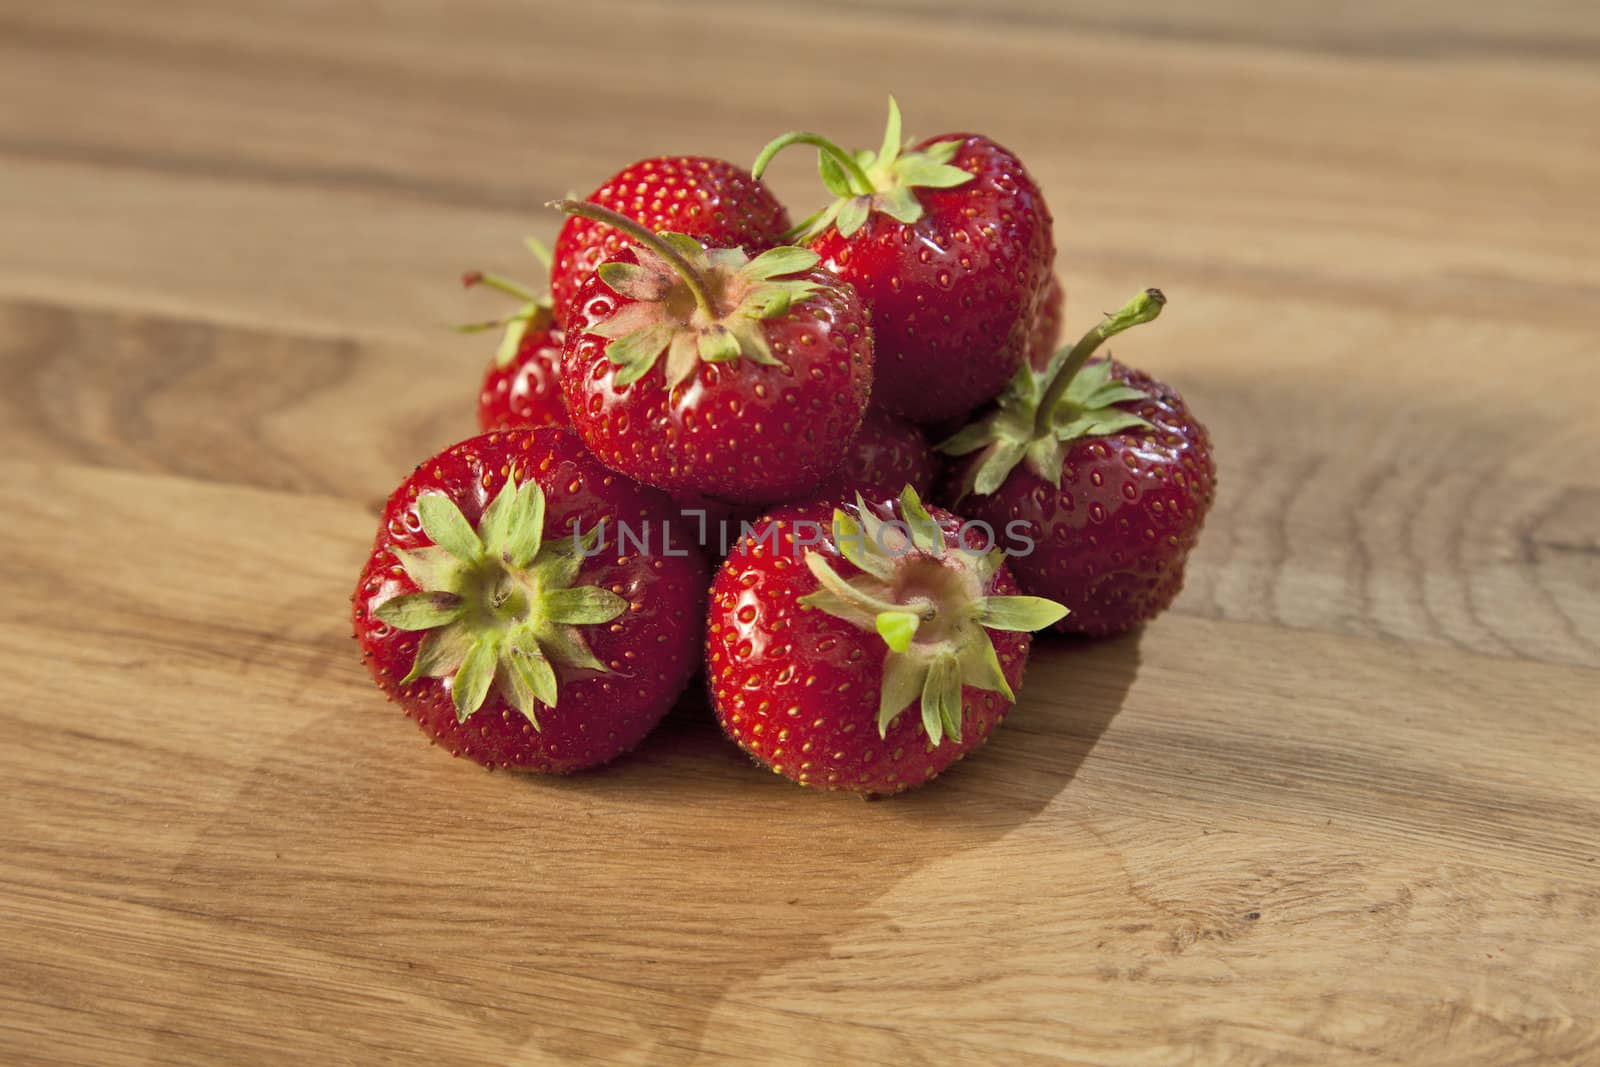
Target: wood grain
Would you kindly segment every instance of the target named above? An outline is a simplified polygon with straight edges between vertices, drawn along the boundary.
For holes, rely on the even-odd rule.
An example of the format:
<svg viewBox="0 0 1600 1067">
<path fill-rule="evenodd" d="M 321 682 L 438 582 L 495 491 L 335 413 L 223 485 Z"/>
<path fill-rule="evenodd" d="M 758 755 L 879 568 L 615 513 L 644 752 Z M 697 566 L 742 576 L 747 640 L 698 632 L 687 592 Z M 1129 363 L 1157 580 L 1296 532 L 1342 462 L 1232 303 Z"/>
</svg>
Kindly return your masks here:
<svg viewBox="0 0 1600 1067">
<path fill-rule="evenodd" d="M 0 1060 L 9 1063 L 586 1063 L 1589 1064 L 1600 1058 L 1600 412 L 1593 361 L 1600 339 L 1599 18 L 1574 0 L 1508 6 L 1221 4 L 910 0 L 827 6 L 828 35 L 796 35 L 793 5 L 714 0 L 585 8 L 503 1 L 29 6 L 0 3 L 0 491 L 7 502 L 0 649 Z M 516 238 L 554 229 L 537 205 L 642 153 L 693 150 L 747 159 L 770 134 L 800 123 L 875 144 L 878 100 L 893 87 L 917 129 L 984 127 L 1026 157 L 1055 206 L 1073 331 L 1138 286 L 1162 284 L 1173 306 L 1118 351 L 1178 384 L 1216 437 L 1222 491 L 1177 608 L 1140 634 L 1111 642 L 1049 642 L 1032 658 L 1024 701 L 986 748 L 926 789 L 879 805 L 806 793 L 755 769 L 722 739 L 694 693 L 639 752 L 598 773 L 550 783 L 489 775 L 443 757 L 375 694 L 349 644 L 345 602 L 382 496 L 420 456 L 467 433 L 482 346 L 440 328 L 489 311 L 451 281 L 468 265 L 524 274 Z M 802 206 L 814 182 L 795 159 L 775 179 Z M 682 56 L 715 51 L 719 77 L 681 77 Z"/>
</svg>

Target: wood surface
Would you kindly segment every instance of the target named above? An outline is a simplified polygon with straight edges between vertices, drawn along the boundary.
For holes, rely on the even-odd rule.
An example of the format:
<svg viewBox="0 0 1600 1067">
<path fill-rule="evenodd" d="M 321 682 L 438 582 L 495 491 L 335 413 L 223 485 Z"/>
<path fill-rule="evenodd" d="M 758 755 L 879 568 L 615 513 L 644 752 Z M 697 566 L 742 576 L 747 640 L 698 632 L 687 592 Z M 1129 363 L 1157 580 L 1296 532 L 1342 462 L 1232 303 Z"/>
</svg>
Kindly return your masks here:
<svg viewBox="0 0 1600 1067">
<path fill-rule="evenodd" d="M 551 4 L 390 0 L 34 4 L 0 0 L 0 489 L 6 502 L 0 596 L 0 1063 L 358 1063 L 1597 1064 L 1600 1049 L 1600 10 L 1584 0 L 1494 5 L 1050 0 Z M 1117 352 L 1178 385 L 1214 433 L 1222 487 L 1178 606 L 1140 634 L 1102 643 L 1047 641 L 1031 661 L 1024 700 L 986 748 L 926 789 L 882 804 L 808 793 L 753 768 L 691 698 L 638 753 L 598 773 L 553 782 L 489 774 L 443 756 L 376 694 L 349 639 L 346 601 L 383 496 L 420 457 L 468 433 L 485 343 L 440 330 L 497 306 L 453 284 L 466 266 L 528 275 L 517 239 L 556 227 L 539 205 L 648 153 L 699 152 L 748 161 L 768 136 L 800 124 L 873 145 L 890 88 L 917 132 L 982 128 L 1024 156 L 1054 206 L 1073 333 L 1141 286 L 1161 284 L 1172 305 Z M 775 169 L 778 190 L 804 209 L 816 184 L 798 155 Z"/>
</svg>

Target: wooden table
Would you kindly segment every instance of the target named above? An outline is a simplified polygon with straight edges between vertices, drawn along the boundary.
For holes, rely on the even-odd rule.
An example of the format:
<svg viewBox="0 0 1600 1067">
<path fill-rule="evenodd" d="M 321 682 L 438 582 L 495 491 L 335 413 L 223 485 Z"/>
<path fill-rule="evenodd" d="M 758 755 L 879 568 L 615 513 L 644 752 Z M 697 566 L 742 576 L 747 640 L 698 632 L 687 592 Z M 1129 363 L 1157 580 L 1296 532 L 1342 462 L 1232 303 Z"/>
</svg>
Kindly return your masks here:
<svg viewBox="0 0 1600 1067">
<path fill-rule="evenodd" d="M 1600 1058 L 1600 20 L 1587 3 L 1350 5 L 1012 0 L 799 5 L 768 0 L 553 5 L 399 0 L 35 4 L 0 5 L 0 481 L 5 497 L 0 680 L 0 1060 L 8 1064 L 361 1063 L 1595 1064 Z M 373 690 L 349 639 L 346 601 L 383 496 L 421 456 L 467 433 L 486 343 L 440 329 L 499 307 L 453 281 L 470 265 L 528 275 L 518 237 L 555 230 L 541 203 L 645 154 L 692 151 L 749 161 L 766 137 L 801 124 L 874 145 L 891 87 L 918 132 L 981 127 L 1024 155 L 1054 204 L 1073 333 L 1144 284 L 1167 289 L 1169 312 L 1117 350 L 1178 385 L 1213 430 L 1223 485 L 1178 607 L 1136 637 L 1041 648 L 1022 704 L 986 749 L 925 790 L 879 804 L 805 792 L 750 766 L 691 700 L 635 755 L 597 773 L 555 782 L 487 774 L 437 752 Z M 774 172 L 779 192 L 806 208 L 816 183 L 798 155 Z"/>
</svg>

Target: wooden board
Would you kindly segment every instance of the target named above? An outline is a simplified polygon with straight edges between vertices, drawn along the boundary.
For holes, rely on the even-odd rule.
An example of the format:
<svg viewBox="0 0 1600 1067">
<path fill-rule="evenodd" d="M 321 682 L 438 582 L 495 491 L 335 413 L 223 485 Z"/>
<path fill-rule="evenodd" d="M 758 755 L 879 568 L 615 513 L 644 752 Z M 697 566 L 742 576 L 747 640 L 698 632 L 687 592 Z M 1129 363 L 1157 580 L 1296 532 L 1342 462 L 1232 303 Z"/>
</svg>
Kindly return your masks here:
<svg viewBox="0 0 1600 1067">
<path fill-rule="evenodd" d="M 1600 275 L 1600 16 L 1578 0 L 1500 6 L 1225 3 L 827 3 L 822 30 L 776 1 L 556 6 L 502 1 L 86 3 L 0 6 L 0 489 L 7 503 L 0 584 L 0 1060 L 8 1064 L 437 1063 L 1591 1064 L 1600 1060 Z M 540 204 L 650 152 L 698 151 L 747 161 L 767 136 L 801 123 L 871 144 L 890 88 L 916 130 L 984 128 L 1027 158 L 1055 207 L 1073 331 L 1144 284 L 1166 288 L 1169 312 L 1117 350 L 1178 385 L 1214 431 L 1223 488 L 1177 608 L 1140 634 L 1107 642 L 1049 642 L 1031 661 L 1024 702 L 985 749 L 924 790 L 878 805 L 804 792 L 750 766 L 691 697 L 640 752 L 598 773 L 553 782 L 486 774 L 432 749 L 371 687 L 349 642 L 345 603 L 383 495 L 426 452 L 467 434 L 483 343 L 438 328 L 493 309 L 451 281 L 469 265 L 525 274 L 517 238 L 555 230 Z M 780 193 L 805 206 L 814 182 L 798 157 L 774 172 Z"/>
</svg>

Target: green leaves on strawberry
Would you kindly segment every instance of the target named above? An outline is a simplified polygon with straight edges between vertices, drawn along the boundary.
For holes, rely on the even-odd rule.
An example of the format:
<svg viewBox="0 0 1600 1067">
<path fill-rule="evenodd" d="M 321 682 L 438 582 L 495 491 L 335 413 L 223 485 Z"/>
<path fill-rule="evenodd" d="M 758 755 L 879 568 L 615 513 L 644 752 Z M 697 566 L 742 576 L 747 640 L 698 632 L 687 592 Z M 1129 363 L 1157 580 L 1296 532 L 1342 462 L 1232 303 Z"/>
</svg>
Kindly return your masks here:
<svg viewBox="0 0 1600 1067">
<path fill-rule="evenodd" d="M 742 248 L 753 253 L 779 245 L 790 224 L 788 213 L 768 189 L 742 168 L 722 159 L 694 156 L 665 156 L 641 160 L 615 173 L 582 199 L 639 224 L 651 232 L 666 231 L 685 233 L 715 248 Z M 626 234 L 606 220 L 573 214 L 564 223 L 556 239 L 551 282 L 558 324 L 567 329 L 566 314 L 578 290 L 601 263 L 616 256 L 630 241 Z"/>
<path fill-rule="evenodd" d="M 478 425 L 483 431 L 520 427 L 569 425 L 559 382 L 559 365 L 564 336 L 554 322 L 549 291 L 540 294 L 516 282 L 480 271 L 471 271 L 461 277 L 465 287 L 485 286 L 511 297 L 519 303 L 512 313 L 502 318 L 456 326 L 457 332 L 474 333 L 496 329 L 503 331 L 494 357 L 485 371 L 478 403 Z M 531 236 L 523 242 L 548 271 L 552 260 L 548 248 Z"/>
<path fill-rule="evenodd" d="M 1105 338 L 1159 315 L 1165 297 L 1150 289 L 1087 333 L 1075 346 L 1057 353 L 1043 372 L 1024 367 L 1001 398 L 997 410 L 940 445 L 942 451 L 963 457 L 948 473 L 940 498 L 977 520 L 1023 530 L 1034 550 L 1013 556 L 1009 564 L 1026 591 L 1064 603 L 1072 612 L 1055 628 L 1099 637 L 1128 630 L 1166 610 L 1182 588 L 1185 564 L 1214 497 L 1216 475 L 1208 433 L 1174 389 L 1111 358 L 1088 359 Z"/>
<path fill-rule="evenodd" d="M 449 497 L 440 491 L 422 494 L 416 503 L 423 530 L 435 544 L 415 549 L 396 549 L 394 554 L 420 591 L 382 602 L 372 611 L 375 617 L 398 629 L 424 632 L 412 667 L 401 685 L 426 677 L 454 677 L 451 695 L 458 720 L 463 722 L 483 705 L 491 687 L 498 682 L 506 698 L 537 728 L 537 705 L 557 706 L 558 689 L 552 661 L 578 669 L 606 671 L 589 650 L 578 626 L 609 622 L 627 609 L 627 602 L 610 591 L 593 586 L 573 586 L 585 552 L 583 538 L 544 539 L 545 497 L 538 483 L 530 481 L 520 486 L 509 478 L 474 529 Z"/>
<path fill-rule="evenodd" d="M 719 720 L 730 737 L 772 770 L 808 787 L 878 795 L 895 793 L 927 781 L 982 743 L 1017 698 L 1030 641 L 1027 631 L 1059 621 L 1065 609 L 1020 593 L 1003 557 L 983 534 L 947 511 L 926 508 L 909 488 L 887 507 L 858 500 L 841 508 L 818 502 L 782 508 L 760 520 L 725 560 L 712 585 L 707 648 L 707 681 Z"/>
<path fill-rule="evenodd" d="M 578 287 L 566 315 L 568 326 L 562 364 L 562 392 L 575 429 L 597 458 L 622 474 L 672 492 L 743 504 L 796 498 L 814 489 L 837 468 L 866 411 L 873 370 L 873 332 L 854 289 L 816 266 L 816 254 L 793 246 L 770 249 L 751 259 L 742 250 L 712 248 L 677 233 L 657 234 L 594 205 L 567 201 L 552 205 L 580 216 L 600 218 L 638 243 L 621 249 Z"/>
<path fill-rule="evenodd" d="M 601 764 L 636 746 L 670 708 L 699 664 L 707 568 L 670 499 L 601 467 L 569 430 L 534 428 L 485 433 L 429 457 L 391 494 L 353 598 L 352 618 L 364 658 L 379 687 L 440 746 L 487 766 L 542 773 L 566 773 Z M 625 523 L 632 539 L 616 532 Z"/>
<path fill-rule="evenodd" d="M 635 301 L 589 331 L 609 340 L 604 354 L 619 370 L 614 381 L 623 386 L 644 377 L 666 352 L 666 385 L 670 390 L 694 374 L 699 362 L 726 363 L 743 358 L 768 366 L 779 366 L 761 323 L 779 318 L 818 289 L 815 280 L 784 277 L 811 270 L 819 262 L 816 254 L 798 247 L 777 247 L 751 259 L 738 249 L 708 249 L 684 234 L 657 235 L 693 273 L 687 277 L 665 256 L 644 245 L 634 249 L 638 263 L 611 261 L 598 269 L 599 277 L 620 295 Z M 695 301 L 692 311 L 685 308 L 685 293 Z M 704 288 L 704 300 L 694 289 Z"/>
<path fill-rule="evenodd" d="M 1054 254 L 1051 216 L 1040 190 L 1018 157 L 986 136 L 955 132 L 902 144 L 899 108 L 892 99 L 884 142 L 878 150 L 852 153 L 818 134 L 801 131 L 781 135 L 762 151 L 753 170 L 759 175 L 779 151 L 799 143 L 819 150 L 819 172 L 833 200 L 797 230 L 805 245 L 821 255 L 821 267 L 852 286 L 871 315 L 877 346 L 872 404 L 918 424 L 934 424 L 963 415 L 989 402 L 1002 390 L 1024 360 L 1047 291 Z"/>
<path fill-rule="evenodd" d="M 981 453 L 978 459 L 967 466 L 963 493 L 993 494 L 1019 463 L 1026 462 L 1031 471 L 1058 488 L 1064 454 L 1070 443 L 1084 437 L 1109 435 L 1137 428 L 1150 428 L 1150 423 L 1136 412 L 1117 405 L 1145 399 L 1145 394 L 1112 377 L 1110 362 L 1088 363 L 1089 358 L 1106 338 L 1158 317 L 1166 298 L 1158 289 L 1148 289 L 1096 326 L 1074 347 L 1060 349 L 1042 371 L 1025 363 L 1000 397 L 998 408 L 985 418 L 966 427 L 939 445 L 939 451 L 956 456 Z"/>
<path fill-rule="evenodd" d="M 953 188 L 974 180 L 972 172 L 950 165 L 963 145 L 960 138 L 934 142 L 913 150 L 902 141 L 902 121 L 897 102 L 891 95 L 884 139 L 879 151 L 862 150 L 852 154 L 814 133 L 796 132 L 779 137 L 764 147 L 752 170 L 759 177 L 776 154 L 793 144 L 808 144 L 819 148 L 818 167 L 823 184 L 837 199 L 799 225 L 793 235 L 805 240 L 833 227 L 846 238 L 860 230 L 874 210 L 909 226 L 924 217 L 925 208 L 912 190 Z"/>
<path fill-rule="evenodd" d="M 507 278 L 480 271 L 470 271 L 461 276 L 464 287 L 485 286 L 518 300 L 518 307 L 508 315 L 495 319 L 458 325 L 455 329 L 462 333 L 475 333 L 496 329 L 503 331 L 495 355 L 495 366 L 504 369 L 511 365 L 529 332 L 548 332 L 553 328 L 552 301 L 548 291 L 541 294 Z M 550 250 L 539 240 L 530 236 L 524 239 L 524 245 L 548 272 L 552 263 Z"/>
<path fill-rule="evenodd" d="M 946 545 L 945 535 L 910 486 L 898 498 L 903 521 L 893 527 L 858 498 L 853 514 L 836 508 L 832 517 L 832 539 L 841 556 L 861 572 L 850 580 L 839 575 L 822 552 L 807 551 L 804 564 L 822 588 L 798 602 L 877 633 L 888 647 L 880 687 L 877 727 L 882 738 L 893 720 L 916 701 L 928 739 L 936 746 L 947 735 L 960 742 L 963 686 L 999 693 L 1009 703 L 1016 699 L 1000 665 L 988 629 L 1031 632 L 1057 623 L 1067 610 L 1043 598 L 985 594 L 1004 557 L 997 548 L 963 561 Z"/>
</svg>

